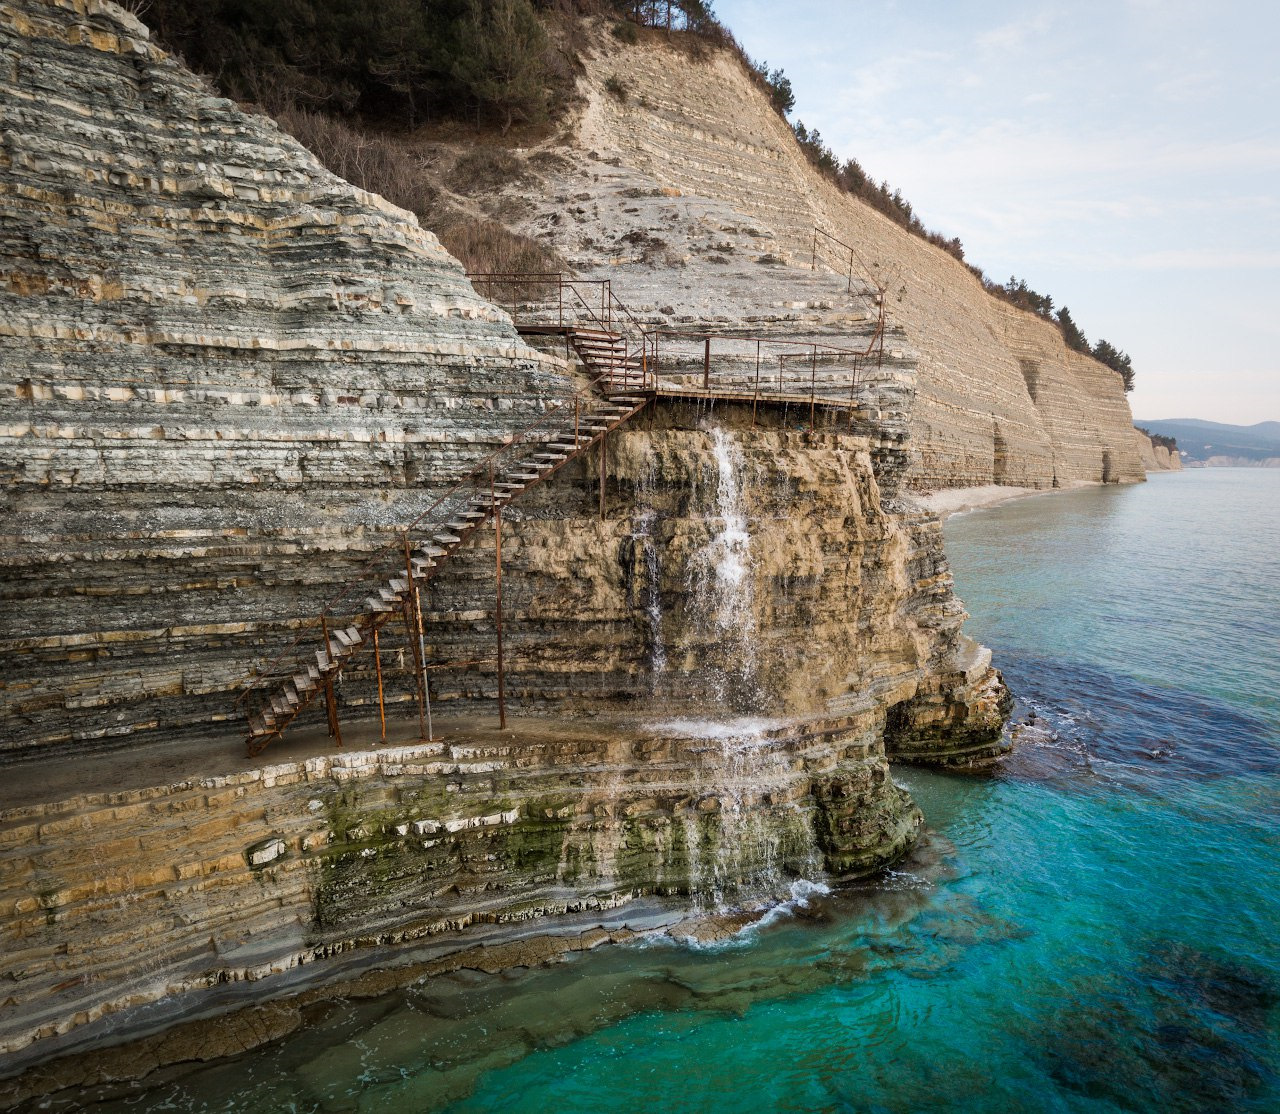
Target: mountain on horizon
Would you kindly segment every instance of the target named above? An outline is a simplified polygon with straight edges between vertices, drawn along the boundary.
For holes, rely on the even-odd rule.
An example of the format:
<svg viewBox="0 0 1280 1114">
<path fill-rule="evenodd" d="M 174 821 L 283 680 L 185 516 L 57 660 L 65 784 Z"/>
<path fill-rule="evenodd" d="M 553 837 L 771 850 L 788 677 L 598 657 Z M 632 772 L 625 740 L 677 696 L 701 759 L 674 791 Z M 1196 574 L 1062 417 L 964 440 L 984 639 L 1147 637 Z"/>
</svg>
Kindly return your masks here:
<svg viewBox="0 0 1280 1114">
<path fill-rule="evenodd" d="M 1152 433 L 1175 438 L 1186 462 L 1202 462 L 1217 456 L 1241 458 L 1247 461 L 1260 461 L 1280 456 L 1280 421 L 1266 421 L 1246 426 L 1221 423 L 1191 418 L 1147 420 L 1135 419 L 1135 425 Z"/>
</svg>

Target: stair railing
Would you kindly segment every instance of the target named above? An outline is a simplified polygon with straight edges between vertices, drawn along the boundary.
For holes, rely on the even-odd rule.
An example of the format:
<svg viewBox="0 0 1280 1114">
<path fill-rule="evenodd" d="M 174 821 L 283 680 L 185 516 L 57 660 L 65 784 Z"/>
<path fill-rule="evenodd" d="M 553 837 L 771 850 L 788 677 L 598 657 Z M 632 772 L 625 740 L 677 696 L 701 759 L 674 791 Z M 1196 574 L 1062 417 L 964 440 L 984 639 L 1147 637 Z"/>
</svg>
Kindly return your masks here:
<svg viewBox="0 0 1280 1114">
<path fill-rule="evenodd" d="M 381 546 L 324 606 L 314 619 L 306 620 L 293 640 L 264 667 L 254 669 L 234 704 L 248 715 L 263 709 L 248 707 L 255 694 L 269 701 L 272 689 L 289 678 L 298 667 L 302 645 L 313 640 L 317 632 L 325 633 L 328 627 L 362 626 L 368 613 L 357 606 L 353 619 L 337 621 L 340 608 L 360 599 L 360 593 L 375 592 L 402 571 L 404 539 L 425 526 L 438 530 L 467 505 L 483 510 L 483 504 L 470 502 L 488 493 L 490 471 L 501 471 L 501 462 L 511 458 L 512 463 L 530 447 L 544 444 L 560 436 L 575 436 L 575 456 L 585 445 L 577 446 L 578 433 L 583 414 L 590 411 L 590 404 L 606 401 L 596 392 L 599 378 L 585 388 L 559 400 L 536 421 L 508 435 L 503 444 L 484 457 L 411 521 L 397 530 L 396 539 Z M 485 517 L 494 509 L 489 504 Z M 322 648 L 330 649 L 327 638 Z"/>
<path fill-rule="evenodd" d="M 811 258 L 811 270 L 815 270 L 820 247 L 829 250 L 833 247 L 838 248 L 842 261 L 840 267 L 832 267 L 839 273 L 845 273 L 847 278 L 847 292 L 852 294 L 852 281 L 856 273 L 865 288 L 863 294 L 877 293 L 883 302 L 884 288 L 870 279 L 870 269 L 854 247 L 819 226 L 814 225 Z M 861 266 L 861 273 L 856 272 L 854 266 L 855 258 Z M 846 261 L 843 256 L 844 251 L 848 253 Z"/>
<path fill-rule="evenodd" d="M 531 318 L 519 300 L 520 292 L 532 289 L 555 287 L 556 327 L 564 329 L 585 325 L 605 333 L 618 333 L 626 342 L 626 359 L 634 362 L 640 372 L 643 389 L 652 389 L 652 367 L 655 343 L 650 336 L 650 331 L 614 293 L 611 279 L 581 279 L 555 272 L 476 272 L 466 276 L 486 299 L 504 305 L 517 324 L 541 324 Z M 538 312 L 546 312 L 551 308 L 544 305 Z"/>
</svg>

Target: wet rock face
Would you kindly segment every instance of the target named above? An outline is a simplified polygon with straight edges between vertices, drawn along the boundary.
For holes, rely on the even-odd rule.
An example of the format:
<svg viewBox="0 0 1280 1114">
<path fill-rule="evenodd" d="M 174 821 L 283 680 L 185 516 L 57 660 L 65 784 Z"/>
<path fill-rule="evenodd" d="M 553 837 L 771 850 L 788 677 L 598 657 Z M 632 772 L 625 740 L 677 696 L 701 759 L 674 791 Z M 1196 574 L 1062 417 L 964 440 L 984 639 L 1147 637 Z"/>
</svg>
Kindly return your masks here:
<svg viewBox="0 0 1280 1114">
<path fill-rule="evenodd" d="M 5 119 L 0 175 L 0 451 L 3 462 L 0 625 L 2 748 L 89 744 L 155 731 L 205 730 L 228 715 L 231 696 L 251 667 L 289 643 L 297 618 L 313 614 L 374 549 L 485 452 L 569 390 L 555 362 L 523 346 L 503 313 L 477 297 L 457 264 L 411 216 L 333 176 L 264 117 L 247 115 L 161 53 L 134 18 L 101 0 L 5 0 L 0 5 L 0 109 Z"/>
<path fill-rule="evenodd" d="M 414 945 L 420 958 L 532 934 L 576 931 L 643 915 L 617 911 L 644 897 L 666 897 L 668 913 L 786 896 L 798 877 L 855 878 L 901 858 L 916 838 L 920 812 L 890 780 L 873 717 L 829 717 L 769 727 L 750 723 L 719 730 L 695 723 L 648 726 L 524 724 L 515 732 L 452 732 L 448 741 L 278 763 L 264 768 L 123 792 L 91 794 L 0 811 L 0 940 L 10 972 L 0 1043 L 13 1068 L 99 1038 L 115 1015 L 164 999 L 173 1019 L 202 1002 L 199 991 L 242 984 L 222 998 L 225 1009 L 274 989 L 273 979 L 301 966 L 322 982 L 376 947 L 382 963 L 396 963 L 396 945 Z"/>
</svg>

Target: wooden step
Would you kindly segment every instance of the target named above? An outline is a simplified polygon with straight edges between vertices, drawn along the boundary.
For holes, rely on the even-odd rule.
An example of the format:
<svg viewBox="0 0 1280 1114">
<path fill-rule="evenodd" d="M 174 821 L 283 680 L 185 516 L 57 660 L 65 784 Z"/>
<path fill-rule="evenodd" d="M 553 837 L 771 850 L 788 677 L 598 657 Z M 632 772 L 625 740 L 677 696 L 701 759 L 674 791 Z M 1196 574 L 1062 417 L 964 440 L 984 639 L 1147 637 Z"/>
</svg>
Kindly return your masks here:
<svg viewBox="0 0 1280 1114">
<path fill-rule="evenodd" d="M 442 532 L 432 535 L 433 541 L 450 546 L 459 543 L 461 538 L 447 532 Z"/>
</svg>

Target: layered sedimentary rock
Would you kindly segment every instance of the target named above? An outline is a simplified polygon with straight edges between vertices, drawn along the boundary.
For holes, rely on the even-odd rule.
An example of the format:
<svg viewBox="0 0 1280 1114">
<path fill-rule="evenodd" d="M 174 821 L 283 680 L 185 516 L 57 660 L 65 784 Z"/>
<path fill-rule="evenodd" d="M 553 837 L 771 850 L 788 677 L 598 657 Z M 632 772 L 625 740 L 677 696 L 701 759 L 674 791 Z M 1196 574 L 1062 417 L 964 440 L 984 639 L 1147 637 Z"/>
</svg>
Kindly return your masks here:
<svg viewBox="0 0 1280 1114">
<path fill-rule="evenodd" d="M 1163 445 L 1157 443 L 1140 428 L 1135 428 L 1135 440 L 1143 466 L 1146 471 L 1182 471 L 1181 457 L 1176 450 L 1172 451 Z"/>
<path fill-rule="evenodd" d="M 508 690 L 513 708 L 591 711 L 589 720 L 522 721 L 514 732 L 446 729 L 443 741 L 378 753 L 278 762 L 254 771 L 12 809 L 0 815 L 0 930 L 15 971 L 4 1043 L 31 1056 L 100 1017 L 169 995 L 180 1011 L 183 992 L 280 973 L 366 946 L 421 942 L 447 953 L 536 917 L 554 934 L 621 920 L 613 911 L 642 895 L 678 896 L 704 907 L 780 893 L 795 876 L 861 877 L 897 859 L 915 839 L 920 814 L 890 778 L 885 747 L 907 759 L 974 766 L 999 754 L 1004 690 L 986 652 L 964 640 L 936 519 L 884 501 L 865 434 L 796 432 L 764 417 L 752 430 L 747 408 L 700 415 L 691 408 L 666 407 L 613 438 L 606 452 L 605 516 L 600 518 L 597 462 L 581 460 L 512 509 L 504 534 Z M 478 666 L 433 674 L 435 714 L 491 696 L 495 682 L 493 540 L 486 536 L 461 551 L 433 584 L 431 661 L 467 654 Z M 341 685 L 340 713 L 347 722 L 372 712 L 376 690 L 371 660 L 354 660 Z"/>
<path fill-rule="evenodd" d="M 771 895 L 797 875 L 861 876 L 896 860 L 915 838 L 920 814 L 889 776 L 888 757 L 976 766 L 999 753 L 1003 686 L 984 652 L 963 640 L 937 519 L 901 504 L 902 433 L 844 410 L 657 402 L 503 512 L 504 677 L 511 711 L 601 717 L 596 727 L 549 720 L 508 737 L 455 728 L 443 741 L 381 754 L 280 762 L 229 774 L 27 804 L 0 813 L 0 933 L 9 967 L 2 1047 L 38 1060 L 52 1040 L 120 1010 L 230 981 L 264 977 L 370 946 L 431 937 L 440 950 L 462 949 L 529 917 L 578 932 L 639 895 L 677 895 L 688 905 Z M 137 21 L 98 0 L 0 2 L 5 118 L 0 236 L 6 524 L 0 713 L 5 749 L 48 757 L 129 737 L 162 743 L 197 733 L 215 746 L 238 747 L 234 690 L 444 486 L 572 388 L 563 364 L 523 346 L 505 315 L 476 296 L 457 266 L 411 218 L 329 176 L 267 122 L 219 99 L 150 45 Z M 426 599 L 430 692 L 436 711 L 492 712 L 498 684 L 496 533 L 482 532 L 433 573 Z M 335 702 L 340 720 L 374 720 L 378 677 L 367 652 L 344 667 Z M 382 661 L 391 717 L 403 724 L 413 701 L 405 636 L 387 628 Z M 906 419 L 912 386 L 905 357 L 886 396 Z M 323 723 L 315 707 L 298 727 Z"/>
<path fill-rule="evenodd" d="M 547 174 L 546 195 L 522 227 L 544 236 L 583 268 L 608 277 L 653 320 L 682 324 L 699 320 L 734 327 L 754 299 L 754 321 L 829 338 L 849 329 L 848 269 L 887 290 L 890 321 L 903 329 L 921 365 L 911 438 L 917 458 L 910 479 L 914 489 L 999 483 L 1043 488 L 1078 481 L 1136 481 L 1144 476 L 1131 431 L 1132 420 L 1120 378 L 1100 363 L 1068 350 L 1055 326 L 988 296 L 964 265 L 836 189 L 809 166 L 791 135 L 734 55 L 715 49 L 696 59 L 654 37 L 627 47 L 605 36 L 586 60 L 580 88 L 586 99 L 560 170 Z M 831 274 L 824 284 L 809 271 L 814 254 Z M 817 226 L 848 246 L 814 233 Z"/>
<path fill-rule="evenodd" d="M 288 641 L 298 616 L 315 612 L 368 554 L 483 454 L 569 389 L 559 364 L 523 346 L 504 314 L 476 296 L 460 267 L 410 216 L 334 177 L 265 118 L 244 114 L 150 44 L 144 27 L 112 4 L 52 1 L 0 4 L 1 99 L 5 123 L 0 154 L 0 450 L 4 463 L 0 606 L 0 739 L 4 748 L 122 738 L 141 730 L 199 729 L 227 717 L 230 694 L 256 662 Z"/>
<path fill-rule="evenodd" d="M 163 998 L 168 1022 L 208 1002 L 196 992 L 248 980 L 257 987 L 228 997 L 222 1008 L 298 988 L 298 980 L 331 977 L 378 946 L 380 962 L 397 963 L 394 944 L 414 945 L 418 959 L 503 938 L 538 920 L 544 933 L 578 933 L 591 924 L 622 924 L 628 904 L 645 894 L 692 897 L 705 907 L 746 894 L 760 896 L 830 865 L 839 876 L 862 875 L 901 855 L 916 837 L 920 813 L 888 777 L 879 744 L 855 719 L 812 721 L 803 734 L 776 730 L 708 738 L 669 728 L 650 731 L 554 726 L 302 761 L 144 790 L 87 796 L 0 813 L 0 898 L 8 978 L 0 1043 L 11 1068 L 103 1037 L 95 1021 Z M 115 1022 L 122 1031 L 148 1023 L 146 1013 Z"/>
</svg>

